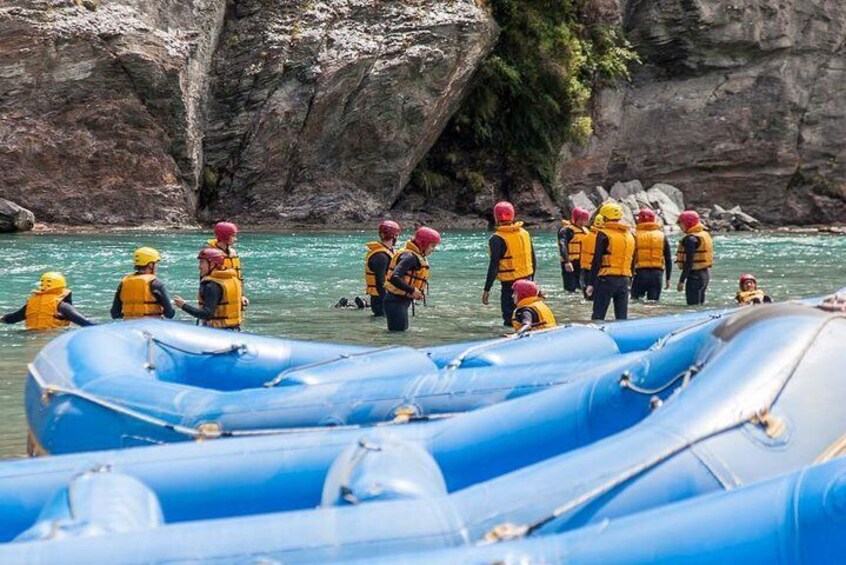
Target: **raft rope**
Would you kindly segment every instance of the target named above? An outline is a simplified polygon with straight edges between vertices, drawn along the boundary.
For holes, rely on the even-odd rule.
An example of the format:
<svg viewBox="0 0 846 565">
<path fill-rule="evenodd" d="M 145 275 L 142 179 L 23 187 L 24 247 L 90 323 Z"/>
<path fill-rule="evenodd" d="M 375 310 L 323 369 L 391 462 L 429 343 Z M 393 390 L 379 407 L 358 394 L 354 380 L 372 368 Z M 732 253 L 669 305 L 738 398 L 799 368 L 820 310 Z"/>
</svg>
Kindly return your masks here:
<svg viewBox="0 0 846 565">
<path fill-rule="evenodd" d="M 342 474 L 339 487 L 339 493 L 342 499 L 350 504 L 355 505 L 360 504 L 361 501 L 355 495 L 349 484 L 354 470 L 369 452 L 382 452 L 382 446 L 371 443 L 365 438 L 360 438 L 357 442 L 355 450 Z"/>
<path fill-rule="evenodd" d="M 833 320 L 846 318 L 846 316 L 833 316 L 820 325 L 795 358 L 788 374 L 767 404 L 749 415 L 747 411 L 741 411 L 737 419 L 726 424 L 697 438 L 688 440 L 676 446 L 671 447 L 652 458 L 623 472 L 618 476 L 559 506 L 548 515 L 523 525 L 508 523 L 498 524 L 484 534 L 478 545 L 485 545 L 505 540 L 521 538 L 528 536 L 572 510 L 588 503 L 683 451 L 701 442 L 749 423 L 767 426 L 760 416 L 769 414 L 772 406 L 776 403 L 806 355 L 820 335 Z"/>
<path fill-rule="evenodd" d="M 282 371 L 273 379 L 263 384 L 264 387 L 271 388 L 276 386 L 292 374 L 299 371 L 327 365 L 348 359 L 399 348 L 402 346 L 392 345 L 355 353 L 344 353 L 335 358 L 328 359 L 308 364 L 291 367 Z"/>
<path fill-rule="evenodd" d="M 187 436 L 195 440 L 214 439 L 222 437 L 248 437 L 319 431 L 328 432 L 332 430 L 349 430 L 401 425 L 405 423 L 415 422 L 434 421 L 451 418 L 460 413 L 445 413 L 412 417 L 407 420 L 394 420 L 378 422 L 367 426 L 359 424 L 256 429 L 250 430 L 222 430 L 218 424 L 213 422 L 205 422 L 194 428 L 172 423 L 157 417 L 149 415 L 77 389 L 71 389 L 51 384 L 47 384 L 33 364 L 29 364 L 28 369 L 31 376 L 42 391 L 42 401 L 46 402 L 51 396 L 58 395 L 72 396 L 122 415 Z"/>
<path fill-rule="evenodd" d="M 640 387 L 632 382 L 632 374 L 627 370 L 622 373 L 619 382 L 620 386 L 642 395 L 655 395 L 665 391 L 671 387 L 680 380 L 682 380 L 681 388 L 685 388 L 692 378 L 701 371 L 702 365 L 696 362 L 686 370 L 674 377 L 667 383 L 655 389 L 648 389 Z"/>
<path fill-rule="evenodd" d="M 525 339 L 543 334 L 562 330 L 566 328 L 572 327 L 572 323 L 563 325 L 521 334 L 512 334 L 508 336 L 494 341 L 481 343 L 466 349 L 448 363 L 445 367 L 448 370 L 454 370 L 460 368 L 469 355 L 492 349 L 519 339 Z"/>
</svg>

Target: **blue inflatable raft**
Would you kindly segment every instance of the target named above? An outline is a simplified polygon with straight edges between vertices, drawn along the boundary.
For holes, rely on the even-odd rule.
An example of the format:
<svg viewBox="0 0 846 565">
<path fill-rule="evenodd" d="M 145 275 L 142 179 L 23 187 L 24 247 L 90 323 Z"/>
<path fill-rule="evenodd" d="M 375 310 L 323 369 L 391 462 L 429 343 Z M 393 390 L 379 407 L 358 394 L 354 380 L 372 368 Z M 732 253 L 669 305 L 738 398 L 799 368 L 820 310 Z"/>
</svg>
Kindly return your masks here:
<svg viewBox="0 0 846 565">
<path fill-rule="evenodd" d="M 391 445 L 380 453 L 424 451 L 436 461 L 450 492 L 582 446 L 630 426 L 650 414 L 657 398 L 667 397 L 684 382 L 685 376 L 705 365 L 717 340 L 710 334 L 717 320 L 674 333 L 648 352 L 629 354 L 626 365 L 595 366 L 574 382 L 450 419 L 370 428 L 325 429 L 279 435 L 106 452 L 96 452 L 0 464 L 0 540 L 11 540 L 31 525 L 51 495 L 77 475 L 93 468 L 109 467 L 130 475 L 155 489 L 169 523 L 182 521 L 310 508 L 320 505 L 330 466 L 346 459 L 342 453 L 362 446 Z M 395 479 L 383 482 L 383 496 L 389 496 L 393 488 L 407 483 L 406 468 L 394 467 Z M 360 472 L 373 466 L 375 451 L 350 468 Z M 624 375 L 628 386 L 620 386 Z"/>
<path fill-rule="evenodd" d="M 741 563 L 745 565 L 805 565 L 842 563 L 846 551 L 846 460 L 840 458 L 746 487 L 701 497 L 557 535 L 536 537 L 529 540 L 379 557 L 372 556 L 343 563 L 406 565 L 441 563 L 457 565 L 486 564 L 521 565 L 529 563 L 565 563 L 575 565 L 642 564 L 686 564 Z"/>
<path fill-rule="evenodd" d="M 26 390 L 26 411 L 30 429 L 30 454 L 55 454 L 244 435 L 266 434 L 297 427 L 362 425 L 394 420 L 421 419 L 469 411 L 574 380 L 593 364 L 626 363 L 626 353 L 645 350 L 665 335 L 687 325 L 715 318 L 720 313 L 698 313 L 604 326 L 579 326 L 534 333 L 519 339 L 503 339 L 418 350 L 407 347 L 371 349 L 268 338 L 159 321 L 146 320 L 87 328 L 63 335 L 47 346 L 30 366 Z M 515 370 L 524 365 L 532 370 Z"/>
<path fill-rule="evenodd" d="M 846 425 L 846 414 L 840 408 L 846 398 L 846 387 L 829 368 L 841 366 L 846 359 L 842 344 L 846 334 L 845 319 L 807 307 L 786 305 L 756 308 L 714 324 L 700 343 L 707 351 L 704 363 L 648 390 L 637 374 L 618 375 L 613 385 L 655 409 L 651 415 L 614 435 L 535 464 L 449 493 L 446 478 L 438 478 L 445 465 L 410 441 L 370 442 L 366 434 L 340 454 L 326 476 L 319 509 L 258 515 L 220 520 L 174 523 L 156 485 L 141 479 L 162 507 L 165 524 L 148 527 L 155 512 L 140 512 L 134 523 L 146 524 L 143 530 L 129 533 L 119 523 L 114 534 L 104 523 L 96 526 L 104 535 L 49 541 L 32 541 L 40 530 L 36 517 L 18 530 L 29 542 L 0 547 L 0 559 L 23 560 L 52 555 L 85 562 L 120 561 L 179 562 L 188 560 L 219 561 L 277 559 L 287 563 L 342 559 L 452 547 L 500 539 L 551 534 L 716 491 L 734 488 L 802 467 L 836 452 Z M 44 504 L 55 492 L 42 477 L 56 476 L 55 466 L 78 464 L 88 454 L 4 465 L 5 477 L 0 479 L 0 504 L 5 515 L 36 501 Z M 487 423 L 511 434 L 510 441 L 530 441 L 535 430 L 520 423 L 513 429 L 503 420 L 516 406 L 540 408 L 539 400 L 580 386 L 577 382 L 439 423 L 447 425 L 496 413 Z M 213 492 L 191 489 L 191 478 L 183 476 L 184 499 L 199 503 Z M 264 497 L 282 496 L 297 485 L 273 483 L 273 470 L 265 476 L 271 486 Z M 190 447 L 217 449 L 249 445 L 252 439 Z M 406 484 L 383 490 L 384 478 L 401 477 Z M 237 472 L 231 472 L 234 494 L 245 493 Z M 308 473 L 308 456 L 301 452 L 297 466 L 301 473 Z M 480 466 L 480 459 L 460 457 L 464 467 Z M 177 446 L 135 451 L 163 453 Z M 253 465 L 252 458 L 244 459 L 241 470 Z M 149 497 L 138 496 L 147 508 L 151 503 Z M 161 466 L 159 480 L 164 480 L 168 471 Z M 554 406 L 548 406 L 546 416 L 554 417 Z M 63 514 L 49 509 L 48 519 Z M 209 464 L 201 457 L 195 464 Z"/>
</svg>

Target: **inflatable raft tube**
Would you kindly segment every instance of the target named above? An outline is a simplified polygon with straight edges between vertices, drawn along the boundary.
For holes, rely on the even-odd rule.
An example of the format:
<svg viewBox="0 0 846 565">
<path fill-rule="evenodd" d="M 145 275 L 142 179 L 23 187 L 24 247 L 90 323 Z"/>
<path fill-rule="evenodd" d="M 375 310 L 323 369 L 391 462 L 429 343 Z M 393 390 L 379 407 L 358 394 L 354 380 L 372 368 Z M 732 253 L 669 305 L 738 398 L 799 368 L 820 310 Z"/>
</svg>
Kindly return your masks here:
<svg viewBox="0 0 846 565">
<path fill-rule="evenodd" d="M 842 562 L 846 548 L 846 460 L 841 458 L 804 468 L 800 471 L 730 491 L 711 494 L 561 534 L 535 537 L 527 540 L 428 552 L 408 553 L 343 562 L 349 565 L 362 563 L 372 564 L 411 565 L 437 563 L 461 565 L 482 564 L 523 565 L 529 563 L 565 563 L 575 565 L 638 564 L 709 565 L 715 563 L 742 563 L 746 565 L 808 565 Z"/>
<path fill-rule="evenodd" d="M 542 334 L 485 346 L 488 351 L 506 345 L 512 355 L 540 359 L 529 371 L 506 367 L 447 368 L 439 370 L 424 352 L 408 348 L 393 348 L 353 354 L 337 362 L 328 359 L 271 375 L 271 369 L 280 366 L 279 354 L 265 337 L 230 334 L 227 343 L 212 351 L 184 343 L 197 338 L 194 327 L 149 321 L 76 331 L 49 344 L 30 366 L 25 398 L 31 441 L 38 452 L 56 454 L 277 431 L 297 427 L 371 424 L 401 417 L 414 418 L 471 410 L 572 380 L 589 364 L 620 356 L 615 341 L 595 327 L 573 327 L 555 334 Z M 552 351 L 540 356 L 539 349 Z M 219 339 L 221 331 L 210 336 Z"/>
<path fill-rule="evenodd" d="M 76 475 L 89 469 L 107 466 L 142 481 L 156 493 L 168 523 L 311 508 L 320 504 L 329 469 L 346 451 L 362 442 L 412 445 L 433 458 L 443 475 L 449 493 L 587 444 L 631 426 L 650 414 L 656 396 L 665 398 L 683 383 L 685 373 L 707 364 L 708 356 L 718 341 L 711 334 L 717 320 L 673 335 L 655 349 L 633 356 L 627 366 L 604 370 L 595 367 L 576 382 L 449 419 L 361 429 L 349 428 L 303 432 L 264 437 L 241 438 L 223 442 L 200 442 L 130 450 L 97 452 L 1 463 L 0 468 L 0 540 L 9 541 L 31 526 L 48 499 Z M 620 386 L 624 373 L 634 386 Z M 369 466 L 370 457 L 362 465 Z"/>
<path fill-rule="evenodd" d="M 167 525 L 136 535 L 108 535 L 97 539 L 33 543 L 31 551 L 40 554 L 51 543 L 69 559 L 96 562 L 126 554 L 136 561 L 172 563 L 192 559 L 211 561 L 259 556 L 291 563 L 331 560 L 459 546 L 504 537 L 513 538 L 555 533 L 706 494 L 741 486 L 805 467 L 839 443 L 846 425 L 846 413 L 840 409 L 846 399 L 846 386 L 828 370 L 846 363 L 846 319 L 799 306 L 768 306 L 745 312 L 722 323 L 714 335 L 722 342 L 711 363 L 649 417 L 629 429 L 588 446 L 447 495 L 424 489 L 424 497 L 375 503 L 356 503 L 356 497 L 343 497 L 343 505 L 335 506 L 337 497 L 324 498 L 325 507 L 314 510 Z"/>
</svg>

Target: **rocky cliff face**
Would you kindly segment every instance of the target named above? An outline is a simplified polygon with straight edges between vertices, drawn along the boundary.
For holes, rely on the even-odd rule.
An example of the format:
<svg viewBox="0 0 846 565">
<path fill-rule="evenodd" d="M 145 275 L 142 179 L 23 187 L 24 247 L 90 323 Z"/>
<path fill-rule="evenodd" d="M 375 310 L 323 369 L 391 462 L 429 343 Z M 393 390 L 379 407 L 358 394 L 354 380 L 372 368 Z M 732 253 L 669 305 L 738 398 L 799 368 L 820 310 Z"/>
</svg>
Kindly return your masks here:
<svg viewBox="0 0 846 565">
<path fill-rule="evenodd" d="M 699 206 L 715 202 L 738 206 L 769 222 L 825 222 L 846 220 L 846 47 L 846 3 L 836 0 L 621 0 L 620 16 L 628 36 L 645 61 L 628 88 L 605 90 L 594 99 L 595 134 L 586 147 L 565 146 L 556 181 L 563 193 L 635 178 L 647 183 L 668 182 L 682 189 L 688 202 Z"/>
<path fill-rule="evenodd" d="M 0 171 L 0 195 L 30 208 L 42 220 L 72 223 L 185 223 L 200 215 L 224 214 L 253 221 L 353 219 L 388 208 L 404 186 L 413 167 L 435 139 L 459 101 L 469 77 L 496 40 L 496 25 L 472 0 L 410 0 L 395 3 L 375 0 L 294 1 L 248 0 L 11 0 L 0 5 Z"/>
</svg>

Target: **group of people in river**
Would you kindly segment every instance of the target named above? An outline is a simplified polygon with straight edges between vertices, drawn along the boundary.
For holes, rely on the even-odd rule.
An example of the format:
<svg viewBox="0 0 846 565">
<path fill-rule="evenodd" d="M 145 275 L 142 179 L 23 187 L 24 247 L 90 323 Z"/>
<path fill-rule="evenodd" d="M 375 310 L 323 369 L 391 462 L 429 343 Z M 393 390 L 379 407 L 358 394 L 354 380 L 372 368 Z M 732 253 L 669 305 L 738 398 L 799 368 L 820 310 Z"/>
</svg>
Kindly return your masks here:
<svg viewBox="0 0 846 565">
<path fill-rule="evenodd" d="M 673 263 L 669 241 L 652 209 L 639 210 L 635 227 L 626 224 L 622 207 L 612 200 L 603 204 L 592 218 L 589 211 L 576 207 L 558 230 L 558 243 L 564 289 L 572 294 L 580 291 L 593 305 L 592 320 L 604 320 L 612 302 L 616 320 L 627 319 L 629 298 L 659 301 L 662 290 L 670 287 Z M 200 282 L 196 307 L 179 296 L 169 297 L 163 282 L 158 278 L 159 252 L 151 247 L 140 247 L 133 254 L 134 272 L 123 277 L 115 293 L 110 313 L 112 319 L 174 318 L 176 307 L 206 326 L 240 331 L 244 310 L 251 303 L 244 294 L 241 261 L 235 248 L 239 228 L 231 222 L 220 222 L 214 225 L 214 235 L 197 255 Z M 373 315 L 386 318 L 388 331 L 406 331 L 415 302 L 426 300 L 430 270 L 428 258 L 442 241 L 439 231 L 422 225 L 400 249 L 396 246 L 402 230 L 397 221 L 384 220 L 378 226 L 379 240 L 366 244 L 365 267 L 365 289 Z M 531 235 L 517 219 L 513 204 L 503 201 L 494 205 L 495 232 L 488 241 L 489 261 L 481 302 L 487 306 L 494 281 L 500 282 L 500 303 L 503 325 L 514 328 L 516 335 L 556 326 L 556 319 L 536 281 L 537 260 Z M 687 305 L 704 304 L 714 258 L 714 242 L 694 210 L 683 211 L 677 220 L 684 234 L 677 246 L 675 264 L 681 271 L 676 290 L 685 292 Z M 28 329 L 40 330 L 64 327 L 72 323 L 82 326 L 94 324 L 73 307 L 71 291 L 63 274 L 53 271 L 42 274 L 39 286 L 21 309 L 1 317 L 4 324 L 25 321 Z M 743 305 L 772 301 L 758 286 L 754 275 L 741 275 L 736 301 Z"/>
</svg>

